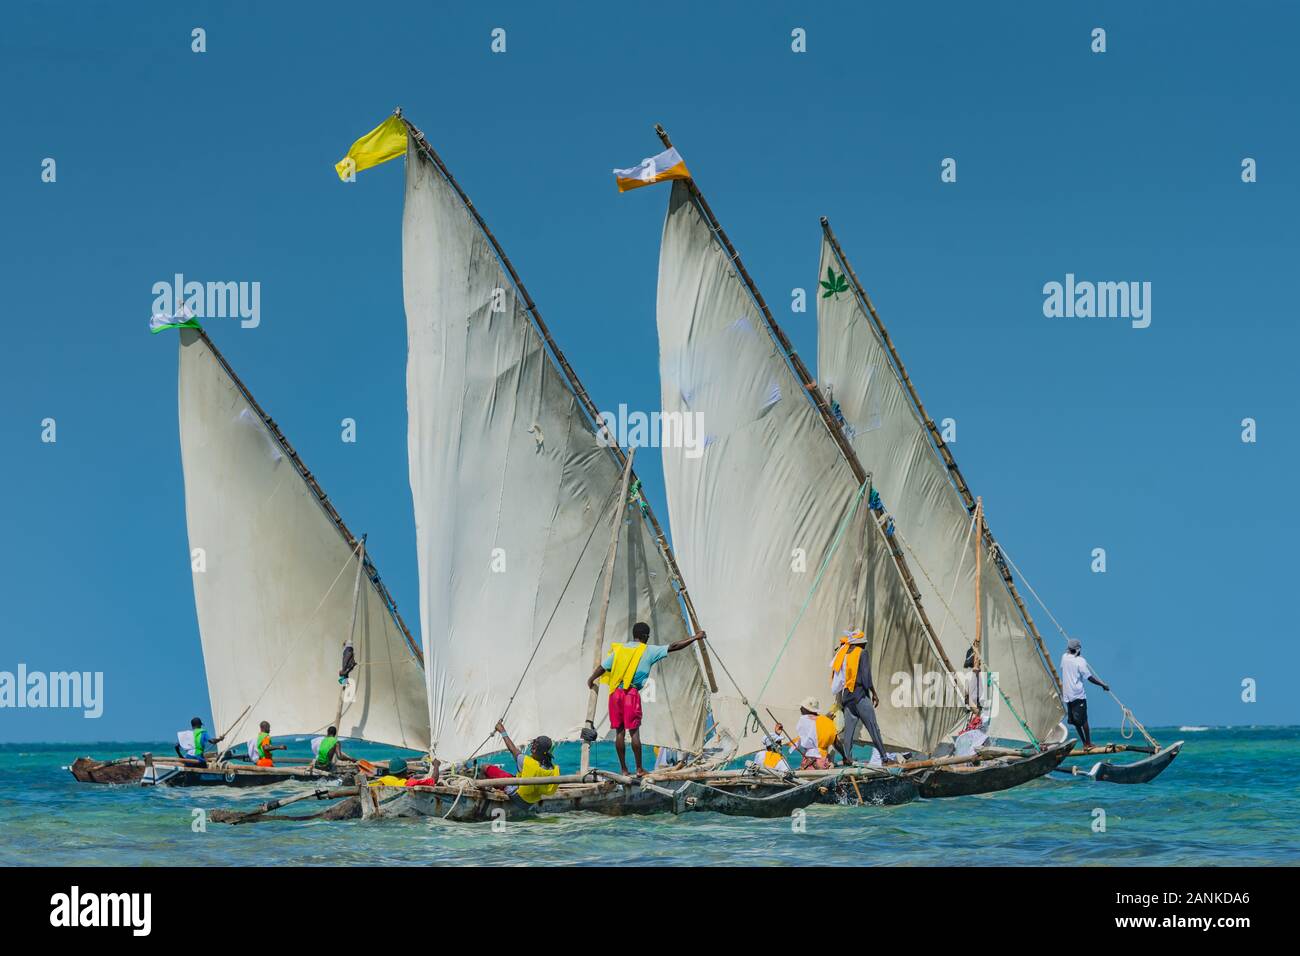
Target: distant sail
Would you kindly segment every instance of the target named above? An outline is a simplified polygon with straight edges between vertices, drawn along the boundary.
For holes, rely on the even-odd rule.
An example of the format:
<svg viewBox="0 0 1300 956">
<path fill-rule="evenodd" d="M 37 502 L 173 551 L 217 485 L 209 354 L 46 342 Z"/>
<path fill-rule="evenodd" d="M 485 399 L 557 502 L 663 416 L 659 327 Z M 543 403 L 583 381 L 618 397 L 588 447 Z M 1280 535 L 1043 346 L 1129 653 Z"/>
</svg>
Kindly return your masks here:
<svg viewBox="0 0 1300 956">
<path fill-rule="evenodd" d="M 818 298 L 819 351 L 817 376 L 823 389 L 841 409 L 854 450 L 872 476 L 885 505 L 914 554 L 909 557 L 926 610 L 952 664 L 959 668 L 974 638 L 977 533 L 971 534 L 972 520 L 872 324 L 862 310 L 850 285 L 842 291 Z M 1027 740 L 1016 712 L 1041 742 L 1064 740 L 1060 725 L 1064 715 L 1054 683 L 993 561 L 984 560 L 981 576 L 983 618 L 982 657 L 1011 706 L 991 689 L 994 714 L 989 731 L 993 737 Z M 823 237 L 819 277 L 842 276 L 843 268 L 829 242 Z"/>
<path fill-rule="evenodd" d="M 232 729 L 229 745 L 251 738 L 262 720 L 270 721 L 275 736 L 321 732 L 334 721 L 340 695 L 338 677 L 344 642 L 352 635 L 357 554 L 280 444 L 199 331 L 180 330 L 179 383 L 180 432 L 190 547 L 201 550 L 202 569 L 192 574 L 215 733 Z M 429 743 L 421 664 L 376 587 L 363 575 L 356 618 L 355 700 L 345 704 L 339 734 L 423 751 Z"/>
<path fill-rule="evenodd" d="M 865 627 L 880 701 L 879 718 L 886 745 L 930 753 L 962 720 L 965 712 L 948 672 L 934 650 L 847 461 L 764 326 L 764 322 L 684 183 L 674 183 L 662 240 L 658 292 L 662 403 L 665 414 L 700 414 L 706 443 L 702 455 L 693 458 L 681 447 L 664 447 L 663 458 L 674 547 L 713 648 L 766 722 L 765 706 L 792 730 L 801 700 L 812 694 L 830 708 L 830 662 L 845 627 Z M 737 697 L 726 687 L 714 699 L 714 716 L 742 736 L 742 751 L 758 749 L 760 736 Z M 921 687 L 908 691 L 917 670 L 929 675 L 936 698 L 926 705 Z"/>
<path fill-rule="evenodd" d="M 542 733 L 559 740 L 577 738 L 585 719 L 609 523 L 621 476 L 619 462 L 597 437 L 482 232 L 458 196 L 413 140 L 407 154 L 403 273 L 408 330 L 408 453 L 416 522 L 423 630 L 434 753 L 458 761 L 500 745 L 487 745 L 496 720 L 506 712 L 506 726 L 518 742 Z M 653 644 L 686 638 L 688 630 L 665 562 L 638 508 L 626 508 L 605 641 L 629 641 L 632 624 L 641 619 L 651 624 Z M 673 655 L 657 667 L 645 700 L 644 740 L 694 753 L 700 751 L 708 698 L 694 650 Z M 597 710 L 597 729 L 609 726 L 604 705 Z"/>
</svg>

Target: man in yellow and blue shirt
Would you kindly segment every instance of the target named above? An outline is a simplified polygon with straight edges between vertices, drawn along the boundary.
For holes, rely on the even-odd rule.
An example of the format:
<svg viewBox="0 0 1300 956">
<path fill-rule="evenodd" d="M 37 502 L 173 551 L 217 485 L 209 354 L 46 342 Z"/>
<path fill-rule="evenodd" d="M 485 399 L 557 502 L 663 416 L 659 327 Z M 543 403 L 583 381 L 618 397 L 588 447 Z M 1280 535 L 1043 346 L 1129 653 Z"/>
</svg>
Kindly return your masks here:
<svg viewBox="0 0 1300 956">
<path fill-rule="evenodd" d="M 703 631 L 668 645 L 649 645 L 650 629 L 647 623 L 637 622 L 632 629 L 633 642 L 626 644 L 613 643 L 611 650 L 588 680 L 588 687 L 594 689 L 597 681 L 601 680 L 610 686 L 609 705 L 610 727 L 616 731 L 615 746 L 623 775 L 628 773 L 625 750 L 625 734 L 630 731 L 632 749 L 638 777 L 648 774 L 643 766 L 642 747 L 639 732 L 642 720 L 641 692 L 654 665 L 671 654 L 707 637 Z"/>
</svg>

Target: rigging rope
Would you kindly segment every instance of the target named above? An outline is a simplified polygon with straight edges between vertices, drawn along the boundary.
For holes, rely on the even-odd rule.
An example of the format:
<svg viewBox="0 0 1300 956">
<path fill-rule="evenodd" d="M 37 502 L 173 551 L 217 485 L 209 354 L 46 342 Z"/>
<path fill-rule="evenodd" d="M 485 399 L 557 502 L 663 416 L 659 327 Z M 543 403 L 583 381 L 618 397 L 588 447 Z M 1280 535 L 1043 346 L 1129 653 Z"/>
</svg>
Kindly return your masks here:
<svg viewBox="0 0 1300 956">
<path fill-rule="evenodd" d="M 960 633 L 968 646 L 973 647 L 973 643 L 930 576 L 923 563 L 900 532 L 896 531 L 896 535 L 903 543 L 930 584 L 939 600 L 944 604 L 946 615 L 951 615 Z M 1019 714 L 1014 706 L 1001 688 L 993 672 L 986 667 L 984 671 L 1020 726 L 1038 749 L 1042 749 L 1040 742 Z M 962 563 L 964 565 L 965 546 L 963 544 Z M 974 529 L 974 521 L 972 517 L 971 529 Z M 971 537 L 968 531 L 967 543 Z M 961 563 L 959 564 L 958 575 L 960 574 Z M 954 580 L 954 592 L 957 584 Z M 981 586 L 977 580 L 976 587 Z M 955 675 L 951 675 L 955 681 Z"/>
<path fill-rule="evenodd" d="M 354 585 L 353 605 L 350 629 L 347 644 L 354 645 L 361 593 L 360 588 L 364 563 L 364 550 L 367 536 L 363 535 L 358 545 L 357 552 L 358 559 Z M 339 697 L 333 726 L 341 724 L 342 716 L 345 709 L 345 701 L 348 673 L 344 672 L 340 674 L 340 682 Z M 355 666 L 356 658 L 354 649 L 353 661 Z"/>
<path fill-rule="evenodd" d="M 1067 643 L 1071 638 L 1003 547 L 998 545 L 999 552 L 1045 612 Z M 1121 735 L 1124 739 L 1131 739 L 1133 732 L 1130 728 L 1126 734 L 1125 729 L 1130 721 L 1153 748 L 1159 749 L 1159 745 L 1128 707 L 1122 703 L 1114 692 L 1107 688 L 1107 692 L 1122 710 Z"/>
<path fill-rule="evenodd" d="M 800 622 L 821 582 L 826 571 L 843 537 L 845 531 L 855 515 L 863 497 L 870 485 L 870 478 L 859 487 L 851 507 L 838 527 L 830 549 L 824 558 L 802 606 L 794 621 L 765 681 L 757 697 L 761 701 Z"/>
<path fill-rule="evenodd" d="M 288 652 L 257 697 L 245 712 L 245 716 L 257 706 L 275 681 L 283 667 L 288 663 L 296 646 L 308 632 L 308 628 L 355 556 L 360 552 L 360 542 L 358 546 L 354 548 L 316 607 L 308 617 L 303 628 L 295 639 L 289 645 Z M 241 717 L 235 728 L 227 732 L 227 736 L 242 726 L 245 717 Z"/>
<path fill-rule="evenodd" d="M 748 699 L 716 650 L 710 650 L 710 654 L 713 660 L 717 662 L 741 699 L 742 704 L 747 708 L 749 714 L 743 729 L 743 734 L 748 734 L 751 730 L 749 723 L 751 716 L 755 726 L 762 730 L 765 735 L 770 735 L 770 731 L 763 723 L 755 708 Z M 715 717 L 714 732 L 717 733 L 718 727 Z"/>
<path fill-rule="evenodd" d="M 985 672 L 988 676 L 990 681 L 1014 716 L 1022 729 L 1027 735 L 1037 749 L 1042 750 L 1043 748 L 1040 742 L 1033 732 L 1021 718 L 1001 688 L 994 673 L 986 670 Z"/>
<path fill-rule="evenodd" d="M 591 531 L 557 599 L 554 607 L 536 643 L 504 708 L 498 722 L 503 722 L 511 707 L 562 603 L 568 589 L 581 565 L 596 531 L 603 526 L 603 521 L 593 522 Z M 604 513 L 611 500 L 617 496 L 622 483 L 621 473 L 618 482 L 602 502 L 600 512 Z M 473 760 L 492 739 L 495 735 L 495 728 L 464 761 Z M 622 520 L 625 511 L 619 511 L 618 520 Z"/>
</svg>

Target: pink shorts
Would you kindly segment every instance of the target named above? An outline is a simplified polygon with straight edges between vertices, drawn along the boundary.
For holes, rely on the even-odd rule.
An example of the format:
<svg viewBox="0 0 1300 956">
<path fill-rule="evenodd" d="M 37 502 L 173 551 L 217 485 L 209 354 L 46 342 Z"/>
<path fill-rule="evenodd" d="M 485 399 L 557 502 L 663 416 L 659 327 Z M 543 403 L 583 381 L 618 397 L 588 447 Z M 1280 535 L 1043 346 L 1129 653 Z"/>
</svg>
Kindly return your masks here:
<svg viewBox="0 0 1300 956">
<path fill-rule="evenodd" d="M 609 712 L 611 729 L 617 729 L 637 730 L 640 726 L 642 721 L 642 711 L 641 700 L 638 690 L 634 687 L 627 688 L 617 687 L 609 694 Z"/>
</svg>

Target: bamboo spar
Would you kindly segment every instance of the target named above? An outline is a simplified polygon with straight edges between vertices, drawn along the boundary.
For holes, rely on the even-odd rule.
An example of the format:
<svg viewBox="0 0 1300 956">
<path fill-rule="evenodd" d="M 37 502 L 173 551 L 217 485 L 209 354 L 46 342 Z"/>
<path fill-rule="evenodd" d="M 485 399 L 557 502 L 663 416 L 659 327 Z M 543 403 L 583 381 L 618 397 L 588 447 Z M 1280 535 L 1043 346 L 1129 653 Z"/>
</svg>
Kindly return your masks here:
<svg viewBox="0 0 1300 956">
<path fill-rule="evenodd" d="M 768 331 L 791 366 L 807 396 L 816 407 L 830 435 L 836 443 L 860 487 L 871 480 L 811 373 L 772 314 L 726 233 L 693 177 L 685 181 L 692 196 L 764 319 Z M 894 560 L 934 650 L 947 669 L 950 680 L 956 682 L 956 671 L 946 654 L 921 601 L 921 594 L 901 549 L 893 537 L 886 535 L 883 528 L 877 524 Z M 655 130 L 665 147 L 672 148 L 672 143 L 663 125 L 655 124 Z"/>
<path fill-rule="evenodd" d="M 366 536 L 363 535 L 358 545 L 357 559 L 358 563 L 356 576 L 354 582 L 354 604 L 349 638 L 350 642 L 355 639 L 356 627 L 360 601 L 360 586 L 362 569 L 364 565 Z M 345 679 L 340 687 L 339 696 L 335 718 L 333 726 L 338 727 L 341 723 L 342 714 L 344 709 L 344 697 L 347 687 Z"/>
<path fill-rule="evenodd" d="M 857 297 L 872 321 L 892 360 L 896 373 L 910 395 L 915 408 L 928 432 L 968 510 L 975 508 L 976 500 L 938 428 L 927 412 L 916 388 L 913 384 L 886 328 L 831 228 L 827 217 L 822 217 L 820 221 L 825 235 L 842 267 L 852 283 Z M 1035 642 L 1059 691 L 1061 682 L 1044 641 L 1016 585 L 1009 569 L 999 563 L 1001 576 Z M 983 538 L 989 546 L 997 547 L 997 543 L 985 522 L 982 529 Z"/>
<path fill-rule="evenodd" d="M 614 505 L 609 545 L 604 572 L 604 578 L 593 651 L 593 670 L 598 667 L 603 656 L 607 613 L 611 597 L 618 544 L 624 516 L 628 505 L 628 497 L 633 463 L 636 447 L 632 445 L 627 452 L 618 496 Z M 590 689 L 585 725 L 593 727 L 599 692 L 598 685 Z M 591 744 L 584 739 L 581 748 L 580 770 L 583 774 L 589 769 Z"/>
<path fill-rule="evenodd" d="M 600 413 L 549 330 L 539 310 L 515 268 L 483 217 L 420 129 L 404 116 L 400 108 L 394 112 L 406 126 L 411 137 L 457 195 L 486 238 L 517 292 L 574 396 L 587 415 L 594 431 L 602 421 Z M 651 524 L 659 551 L 667 565 L 687 615 L 692 633 L 699 633 L 700 627 L 694 606 L 667 538 L 647 500 L 644 513 Z M 716 694 L 718 689 L 709 654 L 704 642 L 696 644 L 710 692 Z M 626 463 L 626 456 L 616 442 L 608 445 L 612 454 L 621 466 Z"/>
</svg>

